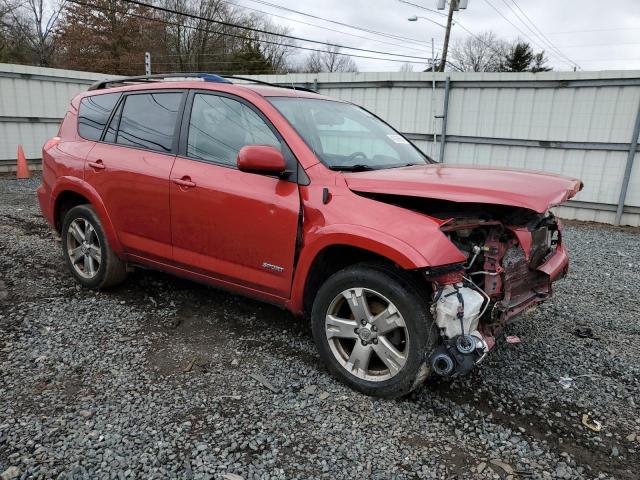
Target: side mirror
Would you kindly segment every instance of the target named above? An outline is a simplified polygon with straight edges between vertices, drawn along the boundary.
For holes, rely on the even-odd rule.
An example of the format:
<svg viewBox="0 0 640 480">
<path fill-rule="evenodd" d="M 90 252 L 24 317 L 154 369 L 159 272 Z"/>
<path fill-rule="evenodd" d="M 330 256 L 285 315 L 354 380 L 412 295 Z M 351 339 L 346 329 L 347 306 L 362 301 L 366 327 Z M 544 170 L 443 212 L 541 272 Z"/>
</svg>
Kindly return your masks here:
<svg viewBox="0 0 640 480">
<path fill-rule="evenodd" d="M 255 173 L 273 174 L 280 175 L 286 170 L 286 165 L 282 152 L 272 146 L 264 145 L 248 145 L 241 148 L 237 157 L 237 166 L 240 171 Z"/>
</svg>

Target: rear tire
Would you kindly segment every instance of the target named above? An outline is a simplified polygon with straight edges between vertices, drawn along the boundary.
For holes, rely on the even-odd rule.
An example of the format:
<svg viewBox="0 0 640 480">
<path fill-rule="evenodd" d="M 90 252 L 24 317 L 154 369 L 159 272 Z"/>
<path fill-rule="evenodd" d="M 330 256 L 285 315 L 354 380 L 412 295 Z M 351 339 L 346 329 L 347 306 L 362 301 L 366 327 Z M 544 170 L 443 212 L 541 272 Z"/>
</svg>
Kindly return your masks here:
<svg viewBox="0 0 640 480">
<path fill-rule="evenodd" d="M 61 231 L 63 254 L 66 263 L 70 271 L 78 283 L 86 288 L 95 289 L 104 289 L 115 286 L 123 282 L 127 276 L 126 265 L 111 249 L 98 216 L 90 205 L 79 205 L 71 209 L 66 213 Z"/>
<path fill-rule="evenodd" d="M 423 383 L 430 371 L 427 359 L 435 347 L 437 340 L 437 332 L 428 307 L 429 292 L 420 288 L 402 271 L 389 267 L 372 264 L 357 264 L 335 273 L 321 287 L 314 301 L 311 314 L 313 335 L 321 358 L 336 377 L 354 389 L 368 395 L 389 398 L 399 397 L 407 394 Z"/>
</svg>

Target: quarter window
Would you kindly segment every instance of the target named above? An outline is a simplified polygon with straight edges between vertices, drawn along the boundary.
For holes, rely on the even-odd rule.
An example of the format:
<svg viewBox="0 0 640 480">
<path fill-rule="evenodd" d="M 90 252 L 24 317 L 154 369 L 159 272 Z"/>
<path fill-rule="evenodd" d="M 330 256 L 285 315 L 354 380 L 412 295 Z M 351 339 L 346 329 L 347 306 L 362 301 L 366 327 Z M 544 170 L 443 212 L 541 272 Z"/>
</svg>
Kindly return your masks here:
<svg viewBox="0 0 640 480">
<path fill-rule="evenodd" d="M 247 145 L 269 145 L 281 149 L 281 143 L 262 118 L 249 107 L 238 101 L 226 97 L 207 94 L 195 94 L 193 102 L 188 132 L 187 157 L 235 166 L 238 153 L 241 148 Z"/>
<path fill-rule="evenodd" d="M 78 131 L 81 137 L 86 139 L 95 141 L 99 140 L 110 115 L 121 94 L 119 93 L 111 93 L 113 94 L 94 95 L 83 98 L 80 104 L 78 118 Z"/>
<path fill-rule="evenodd" d="M 131 94 L 126 97 L 121 113 L 118 132 L 116 138 L 116 143 L 126 145 L 168 153 L 172 150 L 176 121 L 183 93 L 149 93 L 147 94 Z"/>
</svg>

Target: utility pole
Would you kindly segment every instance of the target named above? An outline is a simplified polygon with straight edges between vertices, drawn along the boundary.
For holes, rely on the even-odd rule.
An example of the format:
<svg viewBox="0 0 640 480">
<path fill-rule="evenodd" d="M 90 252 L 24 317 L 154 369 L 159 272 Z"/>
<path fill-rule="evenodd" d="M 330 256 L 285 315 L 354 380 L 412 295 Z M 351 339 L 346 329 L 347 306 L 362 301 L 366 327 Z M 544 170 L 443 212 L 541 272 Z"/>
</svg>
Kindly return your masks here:
<svg viewBox="0 0 640 480">
<path fill-rule="evenodd" d="M 431 40 L 432 58 L 432 84 L 431 107 L 432 126 L 433 136 L 433 140 L 432 155 L 435 159 L 435 154 L 437 143 L 436 127 L 435 104 L 436 81 L 435 74 L 436 70 L 435 63 L 435 46 L 434 39 L 432 36 Z"/>
<path fill-rule="evenodd" d="M 151 77 L 151 56 L 150 52 L 145 52 L 145 76 L 149 77 L 150 75 Z"/>
<path fill-rule="evenodd" d="M 441 62 L 438 71 L 440 72 L 444 72 L 446 63 L 447 54 L 451 28 L 452 24 L 453 14 L 454 10 L 458 10 L 458 0 L 450 0 L 449 4 L 449 8 L 446 27 L 443 49 Z"/>
</svg>

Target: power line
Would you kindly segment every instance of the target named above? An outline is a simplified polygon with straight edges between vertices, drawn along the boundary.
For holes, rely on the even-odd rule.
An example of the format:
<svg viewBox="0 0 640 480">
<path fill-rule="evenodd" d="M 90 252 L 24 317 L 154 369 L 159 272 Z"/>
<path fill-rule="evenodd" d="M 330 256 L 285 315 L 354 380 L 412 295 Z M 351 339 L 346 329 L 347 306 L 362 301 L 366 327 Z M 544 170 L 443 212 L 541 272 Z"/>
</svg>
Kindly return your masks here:
<svg viewBox="0 0 640 480">
<path fill-rule="evenodd" d="M 567 45 L 563 45 L 563 48 L 577 48 L 588 47 L 609 46 L 613 46 L 632 45 L 636 45 L 640 44 L 640 42 L 616 42 L 612 43 L 603 43 L 589 44 Z"/>
<path fill-rule="evenodd" d="M 616 28 L 608 28 L 594 29 L 578 30 L 562 31 L 552 32 L 548 32 L 547 35 L 557 35 L 561 34 L 580 33 L 600 32 L 607 31 L 633 30 L 640 30 L 640 27 L 620 27 Z"/>
<path fill-rule="evenodd" d="M 247 31 L 269 35 L 284 38 L 323 45 L 338 48 L 392 56 L 425 60 L 428 60 L 423 57 L 408 55 L 391 53 L 380 51 L 347 46 L 333 43 L 309 39 L 281 33 L 273 32 L 266 30 L 232 23 L 220 20 L 216 20 L 201 16 L 153 5 L 135 0 L 120 0 L 125 3 L 137 5 L 166 13 L 174 14 L 194 19 Z"/>
<path fill-rule="evenodd" d="M 408 46 L 397 43 L 389 42 L 347 32 L 340 30 L 338 30 L 297 19 L 291 18 L 251 7 L 247 6 L 228 0 L 220 0 L 225 3 L 253 11 L 270 16 L 305 25 L 353 37 L 367 40 L 378 43 L 406 48 L 417 51 L 420 49 L 413 47 L 406 47 Z M 426 41 L 425 46 L 426 48 Z"/>
<path fill-rule="evenodd" d="M 537 26 L 518 4 L 515 0 L 511 0 L 515 6 L 522 14 L 535 30 L 535 31 L 530 28 L 518 15 L 508 3 L 504 0 L 502 0 L 510 9 L 514 14 L 533 34 L 537 36 L 543 41 L 558 54 L 573 63 L 574 65 L 579 67 L 579 65 L 569 57 L 562 52 Z"/>
<path fill-rule="evenodd" d="M 224 36 L 246 40 L 252 40 L 257 42 L 281 46 L 288 48 L 310 51 L 325 53 L 325 50 L 295 45 L 289 45 L 278 42 L 262 39 L 250 38 L 245 36 L 224 32 L 217 31 L 205 28 L 173 22 L 165 19 L 156 18 L 129 12 L 124 12 L 116 9 L 83 2 L 79 0 L 68 0 L 69 2 L 99 10 L 117 13 L 156 22 L 204 32 Z M 378 57 L 347 53 L 337 52 L 333 54 L 350 57 L 370 59 L 401 63 L 422 64 L 428 63 L 430 59 L 425 58 L 421 61 L 404 60 L 391 58 Z M 187 15 L 179 12 L 174 12 L 180 15 Z M 205 17 L 200 18 L 205 21 L 209 21 Z M 127 2 L 132 0 L 121 0 Z M 217 23 L 217 21 L 210 21 L 213 23 Z M 423 57 L 414 57 L 418 59 Z"/>
<path fill-rule="evenodd" d="M 538 43 L 527 34 L 510 20 L 497 8 L 489 0 L 484 1 L 506 21 L 510 24 L 516 29 L 523 35 L 534 43 Z M 565 60 L 564 58 L 560 57 L 560 59 L 566 63 L 569 63 L 571 66 L 578 65 L 574 62 Z M 558 54 L 554 52 L 551 53 L 555 53 L 555 56 L 558 57 Z"/>
<path fill-rule="evenodd" d="M 350 24 L 304 12 L 280 5 L 275 4 L 264 0 L 247 0 L 249 1 L 285 11 L 331 23 L 377 35 L 398 40 L 409 41 L 417 44 L 424 45 L 425 41 L 399 35 L 382 32 L 367 28 L 355 26 Z"/>
<path fill-rule="evenodd" d="M 405 0 L 397 0 L 401 3 L 407 4 L 420 9 L 423 10 L 431 12 L 444 17 L 446 17 L 449 15 L 439 12 L 441 11 L 431 9 Z"/>
</svg>

